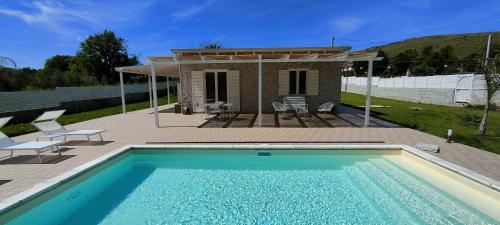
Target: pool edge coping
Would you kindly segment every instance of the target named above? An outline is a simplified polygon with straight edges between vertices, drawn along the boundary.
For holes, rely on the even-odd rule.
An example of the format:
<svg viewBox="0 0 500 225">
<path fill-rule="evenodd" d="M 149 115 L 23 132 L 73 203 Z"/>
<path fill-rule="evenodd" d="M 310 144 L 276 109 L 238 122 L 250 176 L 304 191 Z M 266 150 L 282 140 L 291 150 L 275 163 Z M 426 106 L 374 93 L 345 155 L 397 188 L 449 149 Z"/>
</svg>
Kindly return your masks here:
<svg viewBox="0 0 500 225">
<path fill-rule="evenodd" d="M 39 182 L 29 189 L 14 195 L 0 202 L 0 215 L 17 206 L 33 199 L 57 187 L 82 174 L 136 148 L 151 148 L 176 149 L 181 148 L 203 150 L 224 150 L 237 149 L 248 150 L 252 149 L 259 150 L 308 150 L 312 149 L 319 150 L 398 150 L 407 152 L 459 175 L 469 179 L 494 191 L 500 192 L 500 182 L 463 167 L 457 165 L 430 154 L 407 145 L 393 144 L 377 144 L 371 145 L 367 144 L 345 145 L 328 145 L 324 144 L 316 145 L 301 145 L 293 144 L 289 145 L 279 144 L 254 144 L 250 145 L 240 144 L 229 145 L 225 144 L 220 145 L 210 144 L 203 144 L 199 145 L 195 144 L 148 144 L 146 145 L 126 145 L 112 151 L 63 173 L 47 180 L 43 182 Z"/>
</svg>

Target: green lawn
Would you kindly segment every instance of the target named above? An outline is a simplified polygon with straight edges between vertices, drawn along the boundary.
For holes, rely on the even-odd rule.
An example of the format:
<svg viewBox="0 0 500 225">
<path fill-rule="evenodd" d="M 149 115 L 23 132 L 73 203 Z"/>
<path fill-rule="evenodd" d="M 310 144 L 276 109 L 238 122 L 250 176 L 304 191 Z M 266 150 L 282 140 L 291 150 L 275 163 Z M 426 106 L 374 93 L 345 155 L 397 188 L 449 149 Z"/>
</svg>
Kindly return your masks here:
<svg viewBox="0 0 500 225">
<path fill-rule="evenodd" d="M 64 115 L 59 118 L 58 122 L 64 125 L 93 119 L 122 113 L 122 109 L 121 104 L 117 106 L 109 107 L 96 110 L 88 111 L 79 113 Z M 5 126 L 0 130 L 7 135 L 11 137 L 29 133 L 37 131 L 30 123 L 19 123 Z M 127 112 L 139 110 L 144 109 L 149 107 L 149 100 L 144 102 L 132 103 L 126 105 Z M 158 105 L 168 104 L 167 97 L 162 97 L 158 98 Z M 171 104 L 177 101 L 177 96 L 171 96 Z"/>
<path fill-rule="evenodd" d="M 453 129 L 454 135 L 454 141 L 498 154 L 500 154 L 500 112 L 496 111 L 489 114 L 488 128 L 486 136 L 480 136 L 476 134 L 483 113 L 480 109 L 456 107 L 450 107 L 437 105 L 417 103 L 374 97 L 372 97 L 372 105 L 378 105 L 391 106 L 386 108 L 372 108 L 372 111 L 376 113 L 375 117 L 396 123 L 411 128 L 441 137 L 446 138 L 448 128 Z M 365 96 L 351 93 L 342 93 L 341 103 L 346 105 L 355 106 L 360 106 L 365 104 Z M 422 110 L 409 109 L 415 107 L 422 108 Z"/>
</svg>

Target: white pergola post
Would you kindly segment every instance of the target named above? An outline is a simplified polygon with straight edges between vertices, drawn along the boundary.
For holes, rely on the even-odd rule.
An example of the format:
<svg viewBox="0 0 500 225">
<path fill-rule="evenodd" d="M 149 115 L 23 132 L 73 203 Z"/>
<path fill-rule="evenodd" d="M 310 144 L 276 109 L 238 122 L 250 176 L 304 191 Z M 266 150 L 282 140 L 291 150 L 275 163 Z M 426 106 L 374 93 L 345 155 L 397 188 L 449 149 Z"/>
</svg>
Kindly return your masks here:
<svg viewBox="0 0 500 225">
<path fill-rule="evenodd" d="M 123 71 L 119 71 L 120 81 L 121 96 L 122 106 L 122 113 L 125 114 L 126 112 L 125 95 L 124 86 L 123 75 Z"/>
<path fill-rule="evenodd" d="M 148 84 L 149 96 L 150 108 L 153 108 L 152 94 L 151 85 L 151 74 L 149 74 L 147 75 L 148 79 Z"/>
<path fill-rule="evenodd" d="M 167 77 L 167 99 L 168 97 L 167 102 L 168 104 L 172 103 L 170 101 L 170 79 L 171 78 Z"/>
<path fill-rule="evenodd" d="M 258 126 L 261 127 L 262 125 L 262 57 L 263 56 L 259 55 L 258 70 L 258 119 Z"/>
<path fill-rule="evenodd" d="M 156 74 L 154 64 L 151 64 L 152 85 L 153 93 L 153 103 L 154 111 L 155 127 L 158 128 L 159 128 L 159 121 L 158 108 L 157 93 L 156 78 Z"/>
<path fill-rule="evenodd" d="M 371 96 L 372 77 L 373 67 L 373 59 L 369 59 L 371 60 L 368 60 L 368 69 L 367 88 L 366 98 L 365 111 L 365 116 L 364 127 L 369 127 L 370 117 Z"/>
</svg>

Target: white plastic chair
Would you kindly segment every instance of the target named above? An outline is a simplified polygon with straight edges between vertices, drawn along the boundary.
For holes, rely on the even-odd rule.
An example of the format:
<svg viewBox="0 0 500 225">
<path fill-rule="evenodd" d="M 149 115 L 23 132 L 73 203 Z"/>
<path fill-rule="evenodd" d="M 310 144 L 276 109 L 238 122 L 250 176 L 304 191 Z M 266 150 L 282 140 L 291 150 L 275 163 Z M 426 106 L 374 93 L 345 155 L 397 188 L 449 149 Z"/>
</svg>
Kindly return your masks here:
<svg viewBox="0 0 500 225">
<path fill-rule="evenodd" d="M 332 113 L 332 111 L 334 107 L 334 102 L 327 102 L 323 104 L 318 107 L 318 112 L 325 113 Z"/>
<path fill-rule="evenodd" d="M 272 104 L 274 109 L 274 113 L 277 114 L 281 114 L 283 117 L 285 114 L 288 109 L 289 108 L 285 105 L 279 102 L 273 102 Z"/>
</svg>

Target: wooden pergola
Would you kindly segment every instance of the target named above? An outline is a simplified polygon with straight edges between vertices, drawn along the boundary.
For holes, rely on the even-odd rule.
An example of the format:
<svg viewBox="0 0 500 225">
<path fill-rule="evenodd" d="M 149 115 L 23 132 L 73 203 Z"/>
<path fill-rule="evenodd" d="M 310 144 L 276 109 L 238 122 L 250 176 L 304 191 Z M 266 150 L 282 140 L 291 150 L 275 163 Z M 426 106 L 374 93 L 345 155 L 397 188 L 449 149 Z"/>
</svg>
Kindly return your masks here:
<svg viewBox="0 0 500 225">
<path fill-rule="evenodd" d="M 381 60 L 381 57 L 377 57 L 377 53 L 369 52 L 349 52 L 350 47 L 340 47 L 330 48 L 314 47 L 312 48 L 240 48 L 232 49 L 228 48 L 222 49 L 172 49 L 176 56 L 159 56 L 149 57 L 149 65 L 143 65 L 120 67 L 114 68 L 120 75 L 121 92 L 123 113 L 126 113 L 125 104 L 125 97 L 123 81 L 123 73 L 128 73 L 148 75 L 149 86 L 152 91 L 152 96 L 150 96 L 155 116 L 155 127 L 159 128 L 158 104 L 157 99 L 156 76 L 160 76 L 173 77 L 181 79 L 180 72 L 180 65 L 187 64 L 216 64 L 239 63 L 254 63 L 258 65 L 258 113 L 260 119 L 262 112 L 262 63 L 283 63 L 306 62 L 339 62 L 368 61 L 368 73 L 365 112 L 365 119 L 364 126 L 368 128 L 370 119 L 371 91 L 371 84 L 373 68 L 373 62 Z M 261 125 L 261 120 L 257 122 Z"/>
</svg>

